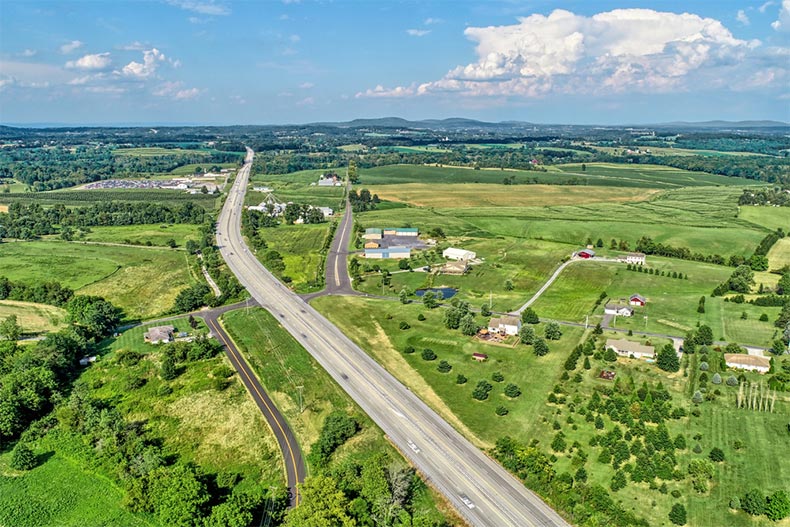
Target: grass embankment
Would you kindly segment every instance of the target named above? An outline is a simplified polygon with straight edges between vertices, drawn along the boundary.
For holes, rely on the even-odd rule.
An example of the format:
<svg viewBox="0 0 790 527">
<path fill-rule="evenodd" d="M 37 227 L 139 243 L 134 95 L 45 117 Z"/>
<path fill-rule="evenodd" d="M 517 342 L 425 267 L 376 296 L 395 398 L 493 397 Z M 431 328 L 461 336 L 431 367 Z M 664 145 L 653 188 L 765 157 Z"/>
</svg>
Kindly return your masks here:
<svg viewBox="0 0 790 527">
<path fill-rule="evenodd" d="M 189 273 L 186 253 L 169 249 L 146 249 L 50 241 L 4 243 L 0 255 L 0 274 L 12 280 L 28 283 L 35 283 L 54 280 L 73 288 L 77 293 L 102 296 L 124 310 L 127 317 L 149 318 L 170 309 L 177 294 L 196 280 Z"/>
<path fill-rule="evenodd" d="M 558 341 L 549 342 L 551 352 L 543 357 L 534 356 L 530 347 L 519 345 L 515 347 L 488 344 L 444 327 L 443 320 L 444 309 L 428 310 L 419 303 L 405 305 L 394 302 L 353 297 L 323 297 L 312 300 L 312 304 L 391 372 L 463 434 L 480 446 L 492 446 L 497 438 L 507 434 L 530 438 L 537 433 L 535 427 L 540 425 L 531 418 L 543 404 L 544 398 L 561 374 L 562 365 L 568 353 L 578 342 L 582 333 L 581 328 L 563 328 L 563 337 Z M 481 402 L 472 399 L 471 394 L 479 380 L 488 380 L 494 387 L 487 401 Z M 507 383 L 516 383 L 524 393 L 512 401 L 502 393 Z M 439 358 L 433 361 L 425 361 L 420 357 L 424 348 L 431 348 Z M 450 373 L 441 373 L 436 369 L 440 360 L 446 360 L 454 367 Z M 471 359 L 473 352 L 486 353 L 490 358 L 482 364 Z M 494 411 L 501 404 L 511 411 L 507 416 L 498 417 Z M 493 382 L 492 374 L 499 371 L 505 375 L 504 382 Z M 463 386 L 455 383 L 458 373 L 466 376 L 468 380 Z M 412 328 L 400 331 L 399 323 L 405 320 Z M 407 346 L 413 346 L 417 352 L 408 355 L 403 352 Z M 479 326 L 487 324 L 488 320 L 477 316 Z M 420 322 L 416 316 L 422 312 L 427 320 Z M 544 327 L 537 326 L 536 333 L 542 336 Z"/>
<path fill-rule="evenodd" d="M 0 321 L 11 315 L 17 316 L 17 323 L 22 327 L 24 334 L 30 334 L 45 333 L 55 331 L 63 327 L 67 315 L 65 311 L 54 306 L 29 302 L 25 302 L 9 300 L 2 300 L 0 303 Z"/>
</svg>

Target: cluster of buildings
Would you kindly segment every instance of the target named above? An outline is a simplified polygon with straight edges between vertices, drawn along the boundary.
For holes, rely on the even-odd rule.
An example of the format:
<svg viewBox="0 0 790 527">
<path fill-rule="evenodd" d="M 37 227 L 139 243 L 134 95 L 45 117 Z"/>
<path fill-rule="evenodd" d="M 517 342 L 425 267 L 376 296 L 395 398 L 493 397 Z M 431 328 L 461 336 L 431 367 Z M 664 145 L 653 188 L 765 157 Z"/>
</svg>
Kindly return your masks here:
<svg viewBox="0 0 790 527">
<path fill-rule="evenodd" d="M 629 317 L 633 315 L 634 311 L 633 306 L 645 307 L 646 303 L 646 299 L 644 296 L 635 293 L 630 296 L 627 302 L 623 299 L 618 302 L 606 303 L 604 311 L 604 315 L 612 315 Z"/>
<path fill-rule="evenodd" d="M 198 177 L 176 177 L 166 180 L 144 179 L 145 180 L 122 179 L 111 179 L 93 182 L 80 187 L 85 190 L 106 189 L 151 189 L 174 190 L 182 191 L 193 194 L 202 193 L 204 186 L 208 193 L 216 193 L 222 184 L 217 183 L 217 178 L 226 178 L 226 173 L 207 173 Z M 223 169 L 224 172 L 231 169 Z"/>
<path fill-rule="evenodd" d="M 368 228 L 362 236 L 365 241 L 364 246 L 364 254 L 365 258 L 381 259 L 396 259 L 409 258 L 411 255 L 411 249 L 419 245 L 418 239 L 419 233 L 419 229 L 415 228 L 407 228 Z"/>
<path fill-rule="evenodd" d="M 322 187 L 329 186 L 327 187 L 339 186 L 343 186 L 343 181 L 337 174 L 333 173 L 323 174 L 319 177 L 317 183 L 318 186 Z"/>
<path fill-rule="evenodd" d="M 444 274 L 459 275 L 466 273 L 471 262 L 476 259 L 476 253 L 472 251 L 451 247 L 444 249 L 442 254 L 445 259 L 451 260 L 440 267 L 440 272 Z"/>
<path fill-rule="evenodd" d="M 284 203 L 279 201 L 272 192 L 269 192 L 265 199 L 258 205 L 246 207 L 249 210 L 253 210 L 266 213 L 274 217 L 278 217 L 284 213 L 287 205 L 293 202 Z M 329 207 L 318 207 L 310 206 L 309 209 L 314 209 L 319 210 L 323 214 L 324 218 L 328 218 L 334 215 L 334 210 Z M 304 218 L 301 217 L 294 221 L 294 223 L 299 224 L 304 223 Z M 268 187 L 255 187 L 258 188 L 268 189 Z"/>
</svg>

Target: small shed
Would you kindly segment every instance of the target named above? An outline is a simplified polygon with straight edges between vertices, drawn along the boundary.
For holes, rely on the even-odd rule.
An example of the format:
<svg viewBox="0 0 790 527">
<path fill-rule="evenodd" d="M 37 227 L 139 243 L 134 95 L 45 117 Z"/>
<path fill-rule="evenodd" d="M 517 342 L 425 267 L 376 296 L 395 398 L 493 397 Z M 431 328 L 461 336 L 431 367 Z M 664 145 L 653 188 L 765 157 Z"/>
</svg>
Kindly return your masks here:
<svg viewBox="0 0 790 527">
<path fill-rule="evenodd" d="M 589 259 L 594 257 L 596 252 L 591 249 L 584 249 L 582 250 L 577 252 L 576 256 L 583 259 Z"/>
<path fill-rule="evenodd" d="M 646 304 L 646 299 L 644 296 L 635 293 L 630 296 L 629 300 L 629 304 L 633 306 L 645 306 Z"/>
<path fill-rule="evenodd" d="M 487 360 L 488 359 L 488 355 L 483 353 L 478 353 L 476 352 L 472 354 L 472 358 L 477 361 L 479 362 L 483 362 Z"/>
</svg>

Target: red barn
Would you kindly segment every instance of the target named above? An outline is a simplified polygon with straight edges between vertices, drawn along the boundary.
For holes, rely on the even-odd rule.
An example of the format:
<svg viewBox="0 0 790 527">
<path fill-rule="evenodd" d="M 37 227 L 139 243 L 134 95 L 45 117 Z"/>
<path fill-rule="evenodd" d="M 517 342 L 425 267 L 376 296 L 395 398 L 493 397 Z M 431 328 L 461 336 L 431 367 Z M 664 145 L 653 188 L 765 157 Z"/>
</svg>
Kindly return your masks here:
<svg viewBox="0 0 790 527">
<path fill-rule="evenodd" d="M 595 253 L 593 250 L 589 249 L 584 249 L 576 253 L 579 258 L 588 259 L 594 257 Z"/>
<path fill-rule="evenodd" d="M 641 295 L 637 294 L 633 294 L 632 296 L 631 294 L 629 301 L 630 305 L 639 306 L 645 306 L 646 302 L 646 298 Z"/>
</svg>

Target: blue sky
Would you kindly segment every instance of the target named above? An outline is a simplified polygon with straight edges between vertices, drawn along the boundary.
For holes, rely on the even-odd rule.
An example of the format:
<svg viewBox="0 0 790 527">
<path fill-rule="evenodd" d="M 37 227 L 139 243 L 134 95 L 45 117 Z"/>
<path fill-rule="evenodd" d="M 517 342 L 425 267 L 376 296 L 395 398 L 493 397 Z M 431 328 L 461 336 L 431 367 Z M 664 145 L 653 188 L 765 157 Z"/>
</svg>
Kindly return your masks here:
<svg viewBox="0 0 790 527">
<path fill-rule="evenodd" d="M 206 0 L 40 2 L 4 0 L 0 3 L 0 123 L 165 123 L 270 124 L 344 120 L 362 117 L 399 116 L 415 119 L 462 116 L 487 120 L 521 120 L 543 123 L 614 124 L 719 119 L 776 119 L 790 122 L 790 0 L 732 1 L 451 1 L 306 1 L 229 2 Z"/>
</svg>

